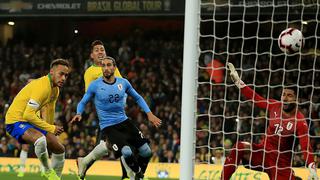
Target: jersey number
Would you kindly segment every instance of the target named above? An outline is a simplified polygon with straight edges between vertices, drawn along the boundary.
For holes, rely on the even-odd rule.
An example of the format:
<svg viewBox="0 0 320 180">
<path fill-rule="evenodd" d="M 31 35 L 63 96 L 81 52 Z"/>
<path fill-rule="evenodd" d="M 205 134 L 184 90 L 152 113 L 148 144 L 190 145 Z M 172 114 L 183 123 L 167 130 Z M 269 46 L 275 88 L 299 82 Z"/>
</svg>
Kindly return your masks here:
<svg viewBox="0 0 320 180">
<path fill-rule="evenodd" d="M 113 144 L 112 149 L 113 147 L 114 151 L 118 151 L 118 146 L 115 144 Z"/>
<path fill-rule="evenodd" d="M 119 94 L 115 94 L 113 95 L 109 95 L 109 102 L 112 103 L 117 102 L 115 103 L 119 102 L 120 97 Z"/>
<path fill-rule="evenodd" d="M 144 138 L 144 136 L 142 132 L 140 130 L 139 132 L 140 136 L 143 140 Z"/>
<path fill-rule="evenodd" d="M 283 132 L 283 127 L 279 124 L 274 124 L 275 128 L 275 132 L 273 133 L 280 135 L 281 135 L 282 130 Z"/>
</svg>

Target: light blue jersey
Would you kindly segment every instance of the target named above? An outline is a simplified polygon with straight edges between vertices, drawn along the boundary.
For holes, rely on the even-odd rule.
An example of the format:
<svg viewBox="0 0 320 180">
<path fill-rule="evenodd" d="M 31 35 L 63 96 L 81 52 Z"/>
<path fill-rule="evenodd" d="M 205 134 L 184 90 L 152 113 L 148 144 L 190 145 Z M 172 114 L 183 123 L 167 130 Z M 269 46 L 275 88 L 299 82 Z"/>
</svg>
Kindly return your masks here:
<svg viewBox="0 0 320 180">
<path fill-rule="evenodd" d="M 82 114 L 84 110 L 87 103 L 94 97 L 94 102 L 98 116 L 99 120 L 100 129 L 104 129 L 106 127 L 118 124 L 128 119 L 125 112 L 125 108 L 126 94 L 133 97 L 136 102 L 143 110 L 146 113 L 151 112 L 147 104 L 144 99 L 140 96 L 132 86 L 127 79 L 116 77 L 115 82 L 111 84 L 103 80 L 103 77 L 100 77 L 89 85 L 87 92 L 84 95 L 82 99 L 79 103 L 77 107 L 77 114 Z"/>
</svg>

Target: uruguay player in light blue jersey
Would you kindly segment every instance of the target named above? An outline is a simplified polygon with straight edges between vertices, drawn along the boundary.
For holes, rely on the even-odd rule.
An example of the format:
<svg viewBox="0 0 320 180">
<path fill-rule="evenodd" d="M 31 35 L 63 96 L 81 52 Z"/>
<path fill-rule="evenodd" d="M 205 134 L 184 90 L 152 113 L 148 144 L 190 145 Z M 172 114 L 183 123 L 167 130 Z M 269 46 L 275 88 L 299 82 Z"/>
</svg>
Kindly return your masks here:
<svg viewBox="0 0 320 180">
<path fill-rule="evenodd" d="M 81 121 L 82 117 L 81 114 L 83 113 L 86 104 L 93 98 L 99 120 L 99 124 L 103 139 L 110 143 L 110 145 L 114 151 L 117 158 L 121 157 L 121 159 L 125 166 L 131 179 L 139 180 L 143 178 L 146 169 L 152 154 L 148 139 L 145 138 L 142 133 L 128 118 L 125 112 L 125 94 L 131 96 L 147 115 L 149 121 L 158 128 L 161 124 L 161 120 L 152 113 L 145 101 L 136 91 L 132 86 L 127 79 L 117 77 L 113 76 L 116 68 L 116 63 L 114 59 L 110 57 L 107 57 L 102 60 L 102 65 L 103 77 L 99 78 L 91 83 L 87 91 L 77 106 L 77 115 L 74 116 L 71 122 Z M 137 155 L 133 154 L 138 151 Z"/>
</svg>

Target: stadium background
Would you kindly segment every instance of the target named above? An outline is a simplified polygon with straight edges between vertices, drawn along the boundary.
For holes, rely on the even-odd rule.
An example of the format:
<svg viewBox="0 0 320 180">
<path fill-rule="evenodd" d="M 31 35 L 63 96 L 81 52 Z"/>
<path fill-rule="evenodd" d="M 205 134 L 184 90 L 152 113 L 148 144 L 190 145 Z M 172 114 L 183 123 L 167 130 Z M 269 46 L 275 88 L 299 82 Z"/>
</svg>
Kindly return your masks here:
<svg viewBox="0 0 320 180">
<path fill-rule="evenodd" d="M 124 77 L 128 78 L 135 88 L 140 92 L 152 109 L 163 121 L 163 125 L 159 130 L 148 124 L 143 114 L 132 100 L 128 99 L 127 114 L 137 120 L 137 125 L 150 140 L 153 153 L 151 162 L 158 163 L 179 163 L 181 114 L 182 59 L 183 49 L 184 1 L 164 0 L 159 0 L 147 5 L 148 1 L 138 0 L 139 8 L 130 1 L 87 1 L 77 0 L 70 2 L 61 0 L 57 1 L 40 1 L 23 0 L 19 1 L 4 1 L 0 3 L 0 65 L 1 69 L 0 94 L 0 157 L 18 157 L 21 146 L 13 139 L 5 135 L 4 116 L 6 108 L 25 83 L 28 78 L 36 78 L 48 72 L 48 67 L 51 60 L 60 57 L 69 59 L 73 67 L 71 75 L 61 92 L 56 111 L 56 123 L 64 126 L 65 132 L 59 138 L 66 148 L 66 158 L 71 159 L 85 155 L 93 149 L 97 122 L 93 106 L 89 104 L 86 109 L 83 123 L 73 124 L 67 123 L 74 114 L 76 107 L 84 91 L 83 72 L 89 65 L 90 43 L 96 39 L 101 39 L 105 44 L 107 54 L 116 58 L 120 72 Z M 211 130 L 213 137 L 209 145 L 203 147 L 207 141 L 209 135 L 201 131 L 197 133 L 197 145 L 196 156 L 197 163 L 212 164 L 211 160 L 222 147 L 226 149 L 230 148 L 236 139 L 235 120 L 227 121 L 226 129 L 222 129 L 222 121 L 237 113 L 237 104 L 231 104 L 227 106 L 228 112 L 223 119 L 209 119 L 205 117 L 199 118 L 197 127 L 207 126 L 208 122 L 216 125 Z M 310 129 L 310 134 L 314 136 L 320 136 L 319 111 L 319 106 L 310 108 L 306 105 L 301 108 L 307 113 L 311 111 L 313 122 Z M 253 130 L 257 133 L 264 133 L 264 113 L 256 110 L 254 114 L 257 120 Z M 243 121 L 241 139 L 251 139 L 245 135 L 251 129 L 250 121 Z M 251 104 L 241 104 L 241 117 L 251 116 Z M 301 153 L 295 153 L 294 167 L 303 167 L 304 163 Z M 208 102 L 198 101 L 198 113 L 207 113 Z M 228 93 L 228 99 L 238 99 L 239 95 L 236 88 L 229 88 Z M 197 93 L 205 97 L 210 90 L 210 86 L 200 86 Z M 312 145 L 316 153 L 320 153 L 320 144 L 318 138 L 312 138 Z M 217 103 L 210 114 L 222 114 L 224 106 Z M 240 45 L 241 39 L 235 39 L 231 51 L 241 52 Z M 199 79 L 210 82 L 210 76 L 204 71 L 199 70 Z M 209 39 L 201 41 L 201 47 L 208 49 L 213 48 Z M 205 66 L 208 62 L 204 53 L 200 58 L 200 66 Z M 225 51 L 226 43 L 221 41 L 216 52 Z M 261 60 L 258 67 L 266 67 L 269 62 L 260 56 Z M 238 56 L 230 57 L 231 62 L 239 66 Z M 307 73 L 300 82 L 310 83 L 310 78 Z M 280 97 L 275 95 L 280 89 L 271 89 L 270 97 Z M 228 132 L 228 142 L 222 142 L 223 132 Z M 263 86 L 258 91 L 265 95 L 268 86 Z M 275 68 L 280 67 L 282 62 L 274 58 Z M 301 98 L 306 98 L 311 89 L 305 89 Z M 314 102 L 319 103 L 319 93 L 314 93 Z M 261 80 L 254 82 L 259 85 L 265 85 L 269 83 Z M 115 160 L 111 152 L 104 160 Z M 224 33 L 226 24 L 221 23 L 221 31 L 216 33 Z M 202 25 L 204 31 L 210 31 L 210 25 Z M 213 87 L 216 92 L 224 88 L 217 85 Z M 254 57 L 248 57 L 248 65 L 253 63 Z M 244 81 L 253 81 L 250 76 L 244 76 Z M 35 157 L 32 147 L 29 152 L 29 157 Z M 215 93 L 216 98 L 223 98 L 224 94 Z M 281 79 L 274 79 L 273 84 L 281 83 Z M 220 61 L 224 64 L 226 57 L 220 56 Z M 312 48 L 312 44 L 306 43 L 306 49 Z M 317 166 L 320 167 L 320 158 L 316 158 Z M 9 21 L 15 22 L 14 26 L 7 25 Z M 263 71 L 258 77 L 266 76 Z M 307 67 L 311 65 L 307 63 L 302 65 Z M 314 85 L 319 87 L 318 80 Z M 282 75 L 274 74 L 274 78 Z M 210 13 L 207 8 L 204 12 Z M 279 27 L 278 32 L 284 27 Z M 253 51 L 248 47 L 247 51 Z M 247 41 L 248 45 L 253 42 Z M 315 78 L 320 77 L 317 73 Z"/>
</svg>

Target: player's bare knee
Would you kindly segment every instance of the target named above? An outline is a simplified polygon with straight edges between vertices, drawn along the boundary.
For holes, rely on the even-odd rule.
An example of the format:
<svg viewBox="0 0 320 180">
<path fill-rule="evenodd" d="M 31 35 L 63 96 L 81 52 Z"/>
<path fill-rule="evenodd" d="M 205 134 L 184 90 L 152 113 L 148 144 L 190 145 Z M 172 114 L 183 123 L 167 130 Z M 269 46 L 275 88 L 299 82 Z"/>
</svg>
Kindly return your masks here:
<svg viewBox="0 0 320 180">
<path fill-rule="evenodd" d="M 42 133 L 35 129 L 31 128 L 27 129 L 29 130 L 26 130 L 22 136 L 22 139 L 26 141 L 27 143 L 31 144 L 35 144 L 35 143 L 39 138 L 44 137 Z"/>
<path fill-rule="evenodd" d="M 59 151 L 56 153 L 60 154 L 65 152 L 65 148 L 61 143 L 57 143 L 59 144 L 57 151 Z"/>
<path fill-rule="evenodd" d="M 124 157 L 125 158 L 129 157 L 133 155 L 133 153 L 130 147 L 128 146 L 124 146 L 123 148 L 122 146 L 121 152 Z"/>
<path fill-rule="evenodd" d="M 65 148 L 61 143 L 57 143 L 55 144 L 54 144 L 50 150 L 54 153 L 57 154 L 61 154 L 65 152 Z"/>
<path fill-rule="evenodd" d="M 146 143 L 140 147 L 139 150 L 139 155 L 143 157 L 151 157 L 152 156 L 152 152 L 150 146 Z"/>
</svg>

